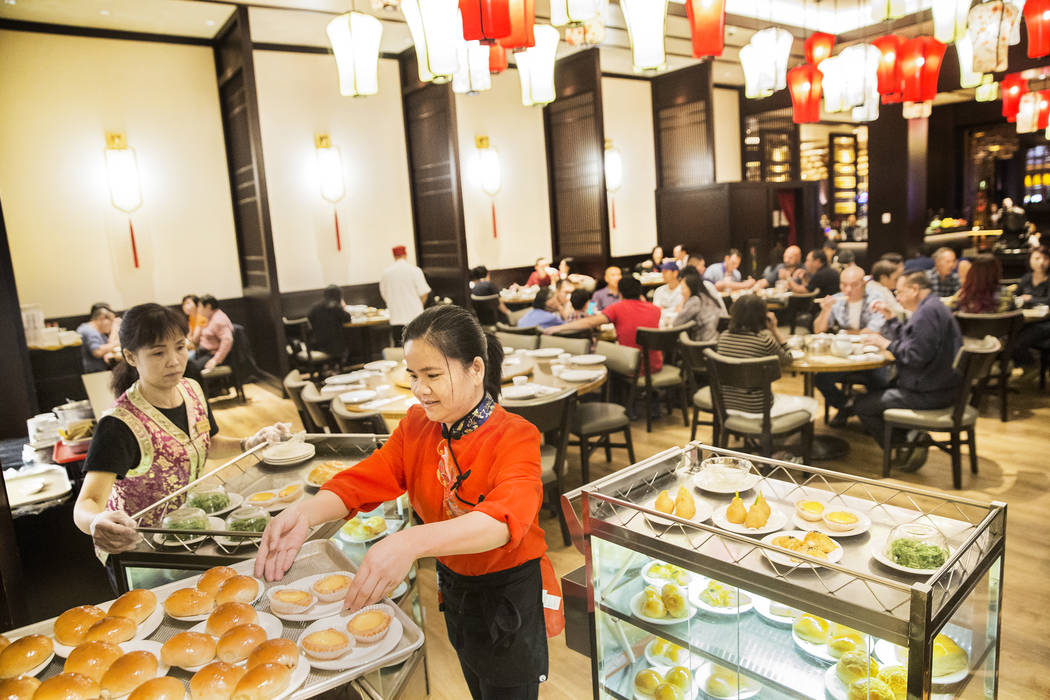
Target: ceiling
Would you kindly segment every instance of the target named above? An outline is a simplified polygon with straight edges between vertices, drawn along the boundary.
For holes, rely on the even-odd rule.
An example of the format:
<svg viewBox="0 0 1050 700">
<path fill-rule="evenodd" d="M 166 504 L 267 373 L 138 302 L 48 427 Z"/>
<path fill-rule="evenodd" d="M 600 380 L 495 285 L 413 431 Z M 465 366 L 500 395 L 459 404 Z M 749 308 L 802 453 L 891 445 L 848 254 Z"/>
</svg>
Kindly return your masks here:
<svg viewBox="0 0 1050 700">
<path fill-rule="evenodd" d="M 217 33 L 239 4 L 248 7 L 253 42 L 328 48 L 325 26 L 333 16 L 354 9 L 375 15 L 384 24 L 382 51 L 397 54 L 412 46 L 411 37 L 401 12 L 395 9 L 372 10 L 371 0 L 0 0 L 0 19 L 208 39 Z M 755 31 L 775 23 L 792 31 L 798 39 L 793 45 L 793 63 L 802 61 L 802 37 L 818 29 L 855 41 L 891 30 L 904 36 L 933 31 L 928 10 L 931 0 L 906 0 L 909 14 L 891 24 L 872 21 L 869 0 L 726 0 L 727 17 L 724 54 L 713 61 L 714 83 L 743 86 L 743 74 L 738 61 L 739 50 Z M 612 3 L 600 55 L 603 74 L 635 75 L 624 20 L 618 4 Z M 668 17 L 665 25 L 667 64 L 662 73 L 700 62 L 691 56 L 690 33 L 681 0 L 670 0 Z M 549 0 L 536 0 L 537 21 L 544 22 L 549 15 Z M 559 57 L 579 50 L 561 42 Z M 962 93 L 956 99 L 970 99 L 970 93 Z"/>
</svg>

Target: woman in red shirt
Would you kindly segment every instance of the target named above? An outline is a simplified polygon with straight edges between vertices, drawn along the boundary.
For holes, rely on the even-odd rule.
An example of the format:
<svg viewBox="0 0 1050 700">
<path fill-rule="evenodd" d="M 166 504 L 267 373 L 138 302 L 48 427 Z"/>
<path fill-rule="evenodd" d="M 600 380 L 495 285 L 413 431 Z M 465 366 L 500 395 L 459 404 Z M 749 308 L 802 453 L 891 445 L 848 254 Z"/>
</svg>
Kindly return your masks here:
<svg viewBox="0 0 1050 700">
<path fill-rule="evenodd" d="M 406 326 L 403 338 L 412 390 L 421 406 L 413 406 L 383 447 L 367 459 L 329 480 L 317 495 L 287 509 L 269 524 L 260 546 L 255 575 L 278 581 L 286 573 L 313 526 L 368 510 L 407 491 L 413 507 L 425 523 L 390 535 L 370 547 L 347 594 L 346 605 L 352 611 L 379 601 L 406 577 L 415 559 L 436 556 L 439 588 L 450 641 L 457 651 L 467 684 L 474 698 L 535 698 L 548 670 L 544 603 L 558 594 L 537 515 L 543 499 L 540 463 L 540 434 L 533 425 L 495 404 L 501 385 L 502 345 L 484 334 L 475 316 L 457 306 L 440 306 L 427 309 Z M 560 631 L 555 617 L 553 633 Z"/>
</svg>

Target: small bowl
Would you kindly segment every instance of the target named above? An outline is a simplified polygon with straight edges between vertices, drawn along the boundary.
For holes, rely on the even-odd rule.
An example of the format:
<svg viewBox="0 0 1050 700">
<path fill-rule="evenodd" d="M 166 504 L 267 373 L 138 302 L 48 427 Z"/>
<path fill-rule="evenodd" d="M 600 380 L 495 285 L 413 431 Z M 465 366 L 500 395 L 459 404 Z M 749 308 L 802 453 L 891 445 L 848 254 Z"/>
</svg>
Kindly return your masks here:
<svg viewBox="0 0 1050 700">
<path fill-rule="evenodd" d="M 860 520 L 859 514 L 855 511 L 843 508 L 834 509 L 834 510 L 826 508 L 823 513 L 822 519 L 826 527 L 832 530 L 840 532 L 844 532 L 852 530 L 857 527 Z"/>
</svg>

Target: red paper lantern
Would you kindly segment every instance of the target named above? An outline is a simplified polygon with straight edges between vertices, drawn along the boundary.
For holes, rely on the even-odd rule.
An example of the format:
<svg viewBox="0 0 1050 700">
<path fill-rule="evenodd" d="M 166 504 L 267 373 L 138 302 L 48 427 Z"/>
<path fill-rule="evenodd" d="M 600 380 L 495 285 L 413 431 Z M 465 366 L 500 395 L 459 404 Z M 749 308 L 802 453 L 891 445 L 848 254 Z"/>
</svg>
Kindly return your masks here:
<svg viewBox="0 0 1050 700">
<path fill-rule="evenodd" d="M 932 37 L 921 36 L 904 42 L 899 57 L 901 73 L 901 87 L 902 99 L 906 102 L 923 102 L 933 100 L 937 93 L 937 85 L 939 73 L 946 46 Z"/>
<path fill-rule="evenodd" d="M 874 39 L 871 43 L 880 51 L 881 55 L 877 70 L 877 89 L 884 103 L 900 102 L 901 78 L 901 70 L 900 53 L 904 40 L 896 35 L 887 35 Z"/>
<path fill-rule="evenodd" d="M 836 40 L 834 35 L 821 32 L 816 32 L 807 38 L 804 44 L 804 49 L 806 61 L 815 66 L 825 59 L 830 57 Z"/>
<path fill-rule="evenodd" d="M 814 64 L 806 63 L 787 71 L 786 79 L 793 106 L 793 122 L 798 123 L 816 122 L 820 120 L 820 102 L 822 95 L 822 73 Z"/>
<path fill-rule="evenodd" d="M 1039 95 L 1037 125 L 1037 130 L 1043 130 L 1050 127 L 1050 90 L 1040 90 Z"/>
<path fill-rule="evenodd" d="M 1050 54 L 1050 0 L 1028 0 L 1025 4 L 1023 13 L 1027 29 L 1028 45 L 1028 58 L 1038 58 Z"/>
<path fill-rule="evenodd" d="M 491 74 L 499 74 L 508 68 L 508 61 L 505 49 L 498 44 L 493 44 L 489 46 L 489 70 Z"/>
<path fill-rule="evenodd" d="M 1002 104 L 1002 115 L 1010 122 L 1016 122 L 1021 96 L 1028 92 L 1027 81 L 1017 73 L 1006 75 L 1000 83 L 1000 89 Z"/>
<path fill-rule="evenodd" d="M 508 0 L 458 0 L 462 19 L 464 39 L 468 41 L 475 40 L 489 44 L 493 43 L 498 39 L 506 37 L 511 33 L 511 20 Z"/>
<path fill-rule="evenodd" d="M 686 11 L 692 38 L 692 48 L 693 56 L 697 58 L 708 56 L 721 56 L 724 46 L 725 0 L 686 0 Z"/>
<path fill-rule="evenodd" d="M 505 37 L 497 40 L 498 44 L 505 49 L 522 50 L 535 46 L 534 32 L 535 16 L 534 0 L 508 0 L 511 28 L 510 33 Z"/>
</svg>

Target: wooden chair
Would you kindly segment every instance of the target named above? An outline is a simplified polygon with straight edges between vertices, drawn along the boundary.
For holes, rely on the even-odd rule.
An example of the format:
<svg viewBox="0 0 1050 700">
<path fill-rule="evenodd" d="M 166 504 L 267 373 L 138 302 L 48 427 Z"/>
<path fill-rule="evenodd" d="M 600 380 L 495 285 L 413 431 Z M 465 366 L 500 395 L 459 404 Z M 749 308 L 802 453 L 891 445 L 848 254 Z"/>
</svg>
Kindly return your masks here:
<svg viewBox="0 0 1050 700">
<path fill-rule="evenodd" d="M 548 506 L 552 514 L 558 517 L 565 546 L 569 545 L 571 540 L 560 502 L 562 492 L 569 432 L 568 428 L 577 399 L 575 389 L 569 388 L 557 394 L 526 401 L 504 402 L 503 407 L 508 411 L 521 416 L 533 424 L 544 436 L 544 444 L 541 448 L 541 476 Z"/>
<path fill-rule="evenodd" d="M 796 326 L 802 326 L 808 333 L 813 333 L 813 309 L 817 292 L 809 293 L 792 293 L 787 299 L 785 314 L 789 323 L 790 332 L 793 336 L 796 332 Z"/>
<path fill-rule="evenodd" d="M 639 369 L 641 365 L 641 351 L 636 348 L 627 347 L 612 342 L 599 340 L 596 345 L 595 352 L 606 357 L 606 366 L 610 374 L 605 389 L 606 398 L 609 398 L 613 385 L 613 380 L 626 387 L 624 400 L 622 405 L 630 410 L 633 405 L 637 391 Z"/>
<path fill-rule="evenodd" d="M 590 348 L 590 340 L 582 338 L 572 338 L 559 335 L 540 335 L 539 348 L 558 348 L 566 352 L 576 355 L 587 354 Z"/>
<path fill-rule="evenodd" d="M 713 436 L 715 432 L 714 411 L 710 383 L 707 371 L 707 363 L 704 353 L 706 349 L 715 349 L 717 345 L 717 340 L 703 342 L 690 340 L 686 332 L 679 336 L 679 341 L 685 366 L 693 408 L 691 424 L 691 441 L 696 439 L 696 433 L 699 425 L 711 425 Z M 711 421 L 699 421 L 699 415 L 701 411 L 712 414 Z"/>
<path fill-rule="evenodd" d="M 902 408 L 887 409 L 883 411 L 885 426 L 883 457 L 883 478 L 890 475 L 894 428 L 909 430 L 917 429 L 928 432 L 949 433 L 949 439 L 942 442 L 932 441 L 933 445 L 951 456 L 953 487 L 961 490 L 961 456 L 962 434 L 966 432 L 971 472 L 976 475 L 978 471 L 978 459 L 975 440 L 975 426 L 979 411 L 972 405 L 977 385 L 987 376 L 1002 349 L 1000 341 L 991 335 L 979 340 L 966 338 L 955 359 L 955 367 L 962 379 L 957 397 L 951 406 L 941 409 L 918 410 Z"/>
<path fill-rule="evenodd" d="M 517 309 L 510 310 L 507 315 L 508 323 L 511 327 L 516 327 L 518 320 L 524 316 L 528 312 L 532 305 L 527 305 L 527 306 Z"/>
<path fill-rule="evenodd" d="M 405 356 L 405 352 L 403 347 L 386 347 L 381 350 L 383 360 L 391 360 L 400 362 Z"/>
<path fill-rule="evenodd" d="M 303 387 L 301 397 L 306 410 L 319 432 L 339 432 L 339 428 L 332 414 L 331 408 L 332 396 L 324 397 L 312 382 L 307 382 Z"/>
<path fill-rule="evenodd" d="M 302 393 L 305 386 L 311 383 L 306 379 L 302 378 L 298 369 L 294 369 L 284 377 L 282 383 L 286 393 L 296 407 L 305 430 L 310 433 L 324 432 L 321 428 L 315 424 L 302 399 Z"/>
<path fill-rule="evenodd" d="M 304 318 L 289 319 L 282 317 L 284 327 L 287 340 L 286 350 L 293 365 L 302 372 L 317 377 L 323 369 L 334 364 L 338 364 L 338 360 L 332 357 L 325 352 L 313 349 L 312 332 L 309 320 Z"/>
<path fill-rule="evenodd" d="M 637 381 L 643 389 L 643 395 L 646 400 L 645 412 L 647 432 L 651 432 L 652 413 L 648 405 L 650 397 L 655 397 L 657 389 L 669 390 L 673 388 L 678 391 L 684 426 L 689 424 L 686 392 L 687 388 L 683 380 L 681 369 L 674 364 L 678 351 L 678 336 L 695 326 L 694 321 L 689 323 L 665 329 L 638 328 L 636 332 L 636 341 L 642 350 L 642 375 Z M 653 371 L 650 362 L 650 351 L 659 351 L 663 353 L 663 365 L 659 371 Z M 669 412 L 672 406 L 668 400 Z"/>
<path fill-rule="evenodd" d="M 1012 358 L 1018 336 L 1024 325 L 1024 317 L 1020 310 L 1003 313 L 977 314 L 959 312 L 955 314 L 964 337 L 979 339 L 989 335 L 999 340 L 1002 348 L 991 371 L 976 390 L 978 403 L 985 397 L 988 390 L 997 391 L 999 395 L 1000 411 L 1000 420 L 1005 423 L 1008 419 L 1008 398 L 1009 390 L 1008 381 L 1012 372 Z"/>
<path fill-rule="evenodd" d="M 745 440 L 757 443 L 761 456 L 772 456 L 775 436 L 784 436 L 801 433 L 802 458 L 804 463 L 809 463 L 813 433 L 813 421 L 818 409 L 817 401 L 807 396 L 811 404 L 808 408 L 772 417 L 772 408 L 775 398 L 771 385 L 781 376 L 780 360 L 776 356 L 753 358 L 733 358 L 722 355 L 711 349 L 704 349 L 704 355 L 707 362 L 715 418 L 714 422 L 715 446 L 727 447 L 730 436 L 736 435 Z M 725 402 L 725 392 L 726 388 L 761 391 L 763 408 L 761 417 L 751 417 L 728 412 Z"/>
<path fill-rule="evenodd" d="M 216 388 L 220 389 L 227 393 L 233 387 L 236 396 L 240 403 L 245 403 L 246 399 L 243 388 L 245 381 L 254 374 L 253 370 L 255 363 L 250 344 L 245 328 L 239 324 L 234 324 L 234 341 L 225 362 L 209 370 L 202 370 L 201 377 L 206 396 L 211 399 Z"/>
<path fill-rule="evenodd" d="M 499 320 L 499 306 L 500 298 L 498 294 L 479 296 L 472 295 L 470 296 L 472 307 L 481 325 L 487 329 L 495 328 Z"/>
<path fill-rule="evenodd" d="M 494 334 L 503 346 L 518 349 L 532 350 L 537 348 L 539 344 L 540 335 L 535 333 L 515 333 L 499 330 Z"/>
<path fill-rule="evenodd" d="M 380 435 L 388 435 L 389 431 L 384 418 L 379 412 L 367 413 L 346 410 L 345 404 L 337 396 L 331 400 L 330 408 L 333 419 L 340 433 L 368 433 Z"/>
<path fill-rule="evenodd" d="M 504 333 L 516 335 L 533 335 L 537 336 L 541 334 L 541 330 L 538 326 L 520 327 L 497 322 L 496 327 L 497 333 Z"/>
</svg>

